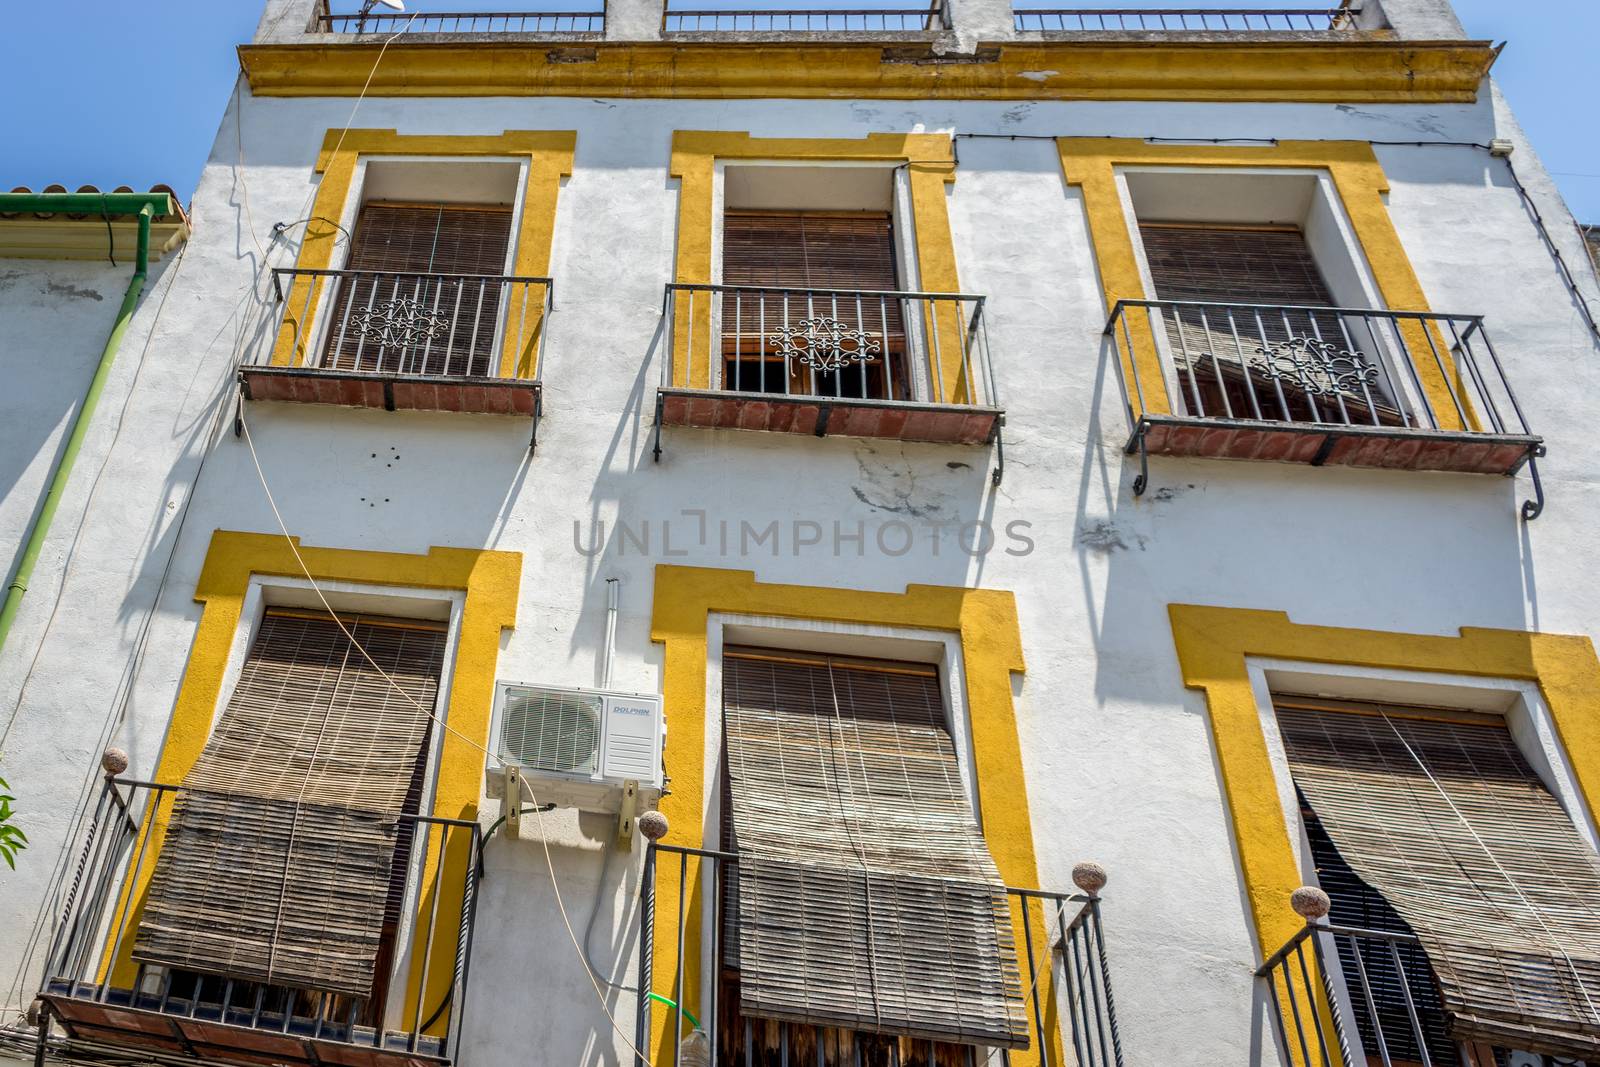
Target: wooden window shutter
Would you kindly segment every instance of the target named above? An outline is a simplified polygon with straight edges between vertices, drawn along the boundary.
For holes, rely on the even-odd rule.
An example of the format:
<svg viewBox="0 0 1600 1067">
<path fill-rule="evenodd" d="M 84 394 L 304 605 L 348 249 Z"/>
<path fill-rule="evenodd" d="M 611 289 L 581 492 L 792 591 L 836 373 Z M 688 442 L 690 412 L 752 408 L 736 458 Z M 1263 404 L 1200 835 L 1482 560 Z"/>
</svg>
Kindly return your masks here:
<svg viewBox="0 0 1600 1067">
<path fill-rule="evenodd" d="M 724 218 L 723 247 L 723 284 L 772 286 L 782 288 L 819 288 L 894 291 L 898 285 L 891 220 L 888 213 L 760 212 L 728 211 Z"/>
<path fill-rule="evenodd" d="M 1251 418 L 1258 407 L 1264 419 L 1298 421 L 1337 421 L 1338 403 L 1329 393 L 1316 404 L 1293 382 L 1269 384 L 1256 369 L 1247 384 L 1244 365 L 1258 368 L 1269 352 L 1293 336 L 1329 342 L 1341 351 L 1361 348 L 1340 314 L 1314 311 L 1253 311 L 1240 305 L 1265 305 L 1272 308 L 1334 308 L 1334 300 L 1300 230 L 1146 223 L 1139 227 L 1157 300 L 1190 301 L 1223 306 L 1161 310 L 1171 359 L 1180 371 L 1179 395 L 1187 407 L 1193 404 L 1190 388 L 1198 389 L 1206 415 Z M 1351 420 L 1392 425 L 1405 423 L 1403 415 L 1381 381 L 1369 386 L 1375 411 L 1369 411 L 1365 396 L 1352 391 L 1343 395 Z M 1364 336 L 1364 323 L 1355 324 L 1356 335 Z"/>
<path fill-rule="evenodd" d="M 727 211 L 723 219 L 722 284 L 771 287 L 774 291 L 761 294 L 747 293 L 725 300 L 722 306 L 723 346 L 729 387 L 783 391 L 782 379 L 767 373 L 761 384 L 744 383 L 742 369 L 736 374 L 731 364 L 762 360 L 777 363 L 771 338 L 775 330 L 807 318 L 826 317 L 865 331 L 888 357 L 889 369 L 885 378 L 883 357 L 872 359 L 867 393 L 893 399 L 906 399 L 904 309 L 895 298 L 810 297 L 800 292 L 783 293 L 778 290 L 826 289 L 891 293 L 899 290 L 892 221 L 888 212 L 827 213 L 823 212 Z M 819 382 L 818 392 L 839 394 L 855 384 L 846 373 L 844 381 Z M 789 391 L 808 391 L 810 379 L 795 372 Z M 760 378 L 763 372 L 751 367 L 752 378 Z"/>
<path fill-rule="evenodd" d="M 1188 226 L 1149 223 L 1139 226 L 1157 298 L 1166 300 L 1333 307 L 1332 297 L 1300 230 Z"/>
<path fill-rule="evenodd" d="M 325 365 L 345 370 L 374 371 L 394 370 L 432 375 L 491 375 L 493 341 L 499 316 L 502 287 L 494 282 L 439 279 L 366 277 L 343 280 L 336 289 L 329 324 Z M 513 215 L 508 207 L 372 202 L 361 207 L 344 269 L 406 274 L 504 276 Z M 396 300 L 414 301 L 429 313 L 451 321 L 455 328 L 450 335 L 427 347 L 426 354 L 384 348 L 350 330 L 350 314 Z"/>
<path fill-rule="evenodd" d="M 1318 828 L 1354 877 L 1377 893 L 1421 942 L 1434 975 L 1451 1039 L 1560 1056 L 1600 1057 L 1600 911 L 1600 861 L 1576 831 L 1569 816 L 1525 760 L 1504 724 L 1442 720 L 1415 709 L 1375 706 L 1366 710 L 1330 710 L 1278 701 L 1277 714 L 1294 781 Z"/>
<path fill-rule="evenodd" d="M 400 691 L 358 652 L 333 619 L 276 611 L 266 614 L 226 706 L 184 786 L 157 863 L 133 951 L 137 960 L 196 972 L 366 998 L 372 994 L 386 919 L 404 871 L 395 854 L 410 841 L 397 816 L 416 803 L 444 651 L 445 633 L 439 624 L 359 618 L 345 624 Z"/>
<path fill-rule="evenodd" d="M 952 738 L 946 726 L 937 672 L 933 668 L 752 649 L 731 649 L 724 655 L 724 715 L 729 833 L 737 854 L 723 962 L 738 971 L 740 1011 L 746 1016 L 993 1047 L 1026 1048 L 1028 1032 L 1006 891 L 965 796 Z"/>
</svg>

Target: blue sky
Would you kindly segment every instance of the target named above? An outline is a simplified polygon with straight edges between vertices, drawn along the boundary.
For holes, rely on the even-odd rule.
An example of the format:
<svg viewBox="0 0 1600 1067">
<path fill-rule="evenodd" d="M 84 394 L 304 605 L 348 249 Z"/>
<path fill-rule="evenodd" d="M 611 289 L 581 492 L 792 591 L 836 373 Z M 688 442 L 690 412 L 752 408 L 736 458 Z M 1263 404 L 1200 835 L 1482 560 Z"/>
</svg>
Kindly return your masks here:
<svg viewBox="0 0 1600 1067">
<path fill-rule="evenodd" d="M 10 0 L 0 41 L 0 96 L 8 105 L 0 147 L 0 187 L 93 184 L 107 189 L 124 183 L 140 190 L 161 181 L 171 185 L 187 201 L 209 150 L 237 68 L 233 46 L 253 33 L 259 0 L 72 0 L 69 23 L 56 3 Z M 1494 70 L 1519 117 L 1579 219 L 1600 224 L 1600 141 L 1595 116 L 1600 94 L 1600 67 L 1592 44 L 1600 38 L 1600 0 L 1454 0 L 1457 9 L 1473 36 L 1510 43 Z M 413 0 L 411 8 L 426 10 L 562 7 L 554 0 Z M 1059 6 L 1249 7 L 1239 0 L 1071 0 Z M 792 6 L 784 3 L 749 0 L 750 6 Z M 352 0 L 339 0 L 335 10 L 344 10 Z M 1027 6 L 1057 6 L 1029 0 Z"/>
</svg>

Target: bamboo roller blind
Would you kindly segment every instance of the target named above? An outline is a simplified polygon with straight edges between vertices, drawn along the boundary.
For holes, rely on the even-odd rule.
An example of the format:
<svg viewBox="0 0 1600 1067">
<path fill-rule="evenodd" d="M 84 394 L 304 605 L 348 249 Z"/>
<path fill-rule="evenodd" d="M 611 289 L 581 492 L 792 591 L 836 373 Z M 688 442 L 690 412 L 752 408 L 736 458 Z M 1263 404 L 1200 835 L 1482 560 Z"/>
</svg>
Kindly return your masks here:
<svg viewBox="0 0 1600 1067">
<path fill-rule="evenodd" d="M 1421 941 L 1433 968 L 1452 1038 L 1553 1055 L 1600 1056 L 1600 864 L 1562 807 L 1525 760 L 1505 725 L 1430 719 L 1401 709 L 1378 709 L 1376 714 L 1280 705 L 1277 714 L 1296 785 L 1341 857 L 1359 877 L 1384 897 Z"/>
<path fill-rule="evenodd" d="M 739 855 L 725 939 L 725 963 L 739 972 L 741 1011 L 750 1016 L 987 1046 L 1026 1048 L 1028 1036 L 1007 895 L 964 792 L 935 669 L 733 648 L 724 657 L 724 716 L 731 839 Z"/>
<path fill-rule="evenodd" d="M 396 838 L 409 835 L 397 826 L 425 755 L 430 719 L 410 701 L 433 710 L 446 638 L 440 625 L 363 618 L 345 624 L 406 695 L 397 692 L 352 645 L 332 619 L 269 611 L 248 653 L 237 684 L 174 807 L 172 823 L 156 866 L 134 948 L 135 959 L 214 975 L 365 997 L 370 994 L 394 877 Z"/>
</svg>

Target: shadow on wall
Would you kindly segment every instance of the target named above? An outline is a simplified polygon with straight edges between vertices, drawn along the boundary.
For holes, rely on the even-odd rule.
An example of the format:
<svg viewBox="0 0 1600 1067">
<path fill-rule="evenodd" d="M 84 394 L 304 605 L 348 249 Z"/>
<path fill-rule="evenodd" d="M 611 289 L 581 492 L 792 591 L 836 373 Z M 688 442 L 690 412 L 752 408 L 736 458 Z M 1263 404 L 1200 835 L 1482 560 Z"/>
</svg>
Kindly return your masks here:
<svg viewBox="0 0 1600 1067">
<path fill-rule="evenodd" d="M 486 983 L 470 1000 L 463 1026 L 462 1060 L 490 1058 L 490 1049 L 529 1049 L 535 1062 L 589 1065 L 628 1063 L 627 1047 L 612 1028 L 572 939 L 584 944 L 604 995 L 605 1006 L 628 1041 L 633 1037 L 638 946 L 637 896 L 643 851 L 622 852 L 615 846 L 616 819 L 605 815 L 559 811 L 544 815 L 550 843 L 550 865 L 537 838 L 537 823 L 529 816 L 520 841 L 496 836 L 486 847 L 487 875 L 478 907 L 473 966 L 474 984 Z M 537 939 L 480 936 L 488 930 L 542 931 Z M 526 987 L 506 981 L 530 982 L 537 976 L 540 1001 L 529 1002 Z M 565 921 L 552 890 L 549 865 L 557 872 Z"/>
<path fill-rule="evenodd" d="M 6 344 L 0 348 L 0 381 L 6 382 L 0 401 L 0 542 L 4 544 L 4 572 L 8 583 L 14 572 L 26 531 L 38 516 L 52 468 L 62 455 L 71 424 L 96 369 L 131 271 L 131 265 L 12 260 L 0 262 L 0 321 L 6 322 Z M 134 362 L 138 353 L 127 346 L 119 357 L 119 365 Z M 152 285 L 171 262 L 152 265 Z M 108 398 L 113 404 L 121 402 L 114 394 Z"/>
</svg>

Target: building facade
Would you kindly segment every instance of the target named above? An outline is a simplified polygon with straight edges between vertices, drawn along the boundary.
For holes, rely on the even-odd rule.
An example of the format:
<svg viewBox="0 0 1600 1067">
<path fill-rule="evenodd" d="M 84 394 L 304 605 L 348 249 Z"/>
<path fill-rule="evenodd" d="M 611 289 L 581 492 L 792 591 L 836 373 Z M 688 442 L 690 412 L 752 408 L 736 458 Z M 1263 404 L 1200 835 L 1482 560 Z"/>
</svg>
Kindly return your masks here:
<svg viewBox="0 0 1600 1067">
<path fill-rule="evenodd" d="M 1468 37 L 1444 0 L 1365 0 L 1329 11 L 1216 16 L 1018 9 L 990 0 L 863 14 L 708 13 L 627 0 L 588 13 L 456 16 L 268 0 L 189 213 L 194 234 L 151 274 L 0 651 L 1 766 L 30 844 L 0 876 L 8 1057 L 359 1065 L 422 1064 L 1552 1064 L 1600 1060 L 1600 861 L 1600 675 L 1583 428 L 1597 420 L 1597 287 L 1577 229 L 1491 78 L 1495 46 Z M 65 418 L 105 322 L 72 292 L 121 285 L 109 265 L 81 284 L 21 257 L 0 265 L 18 445 L 0 516 L 16 573 Z"/>
</svg>

